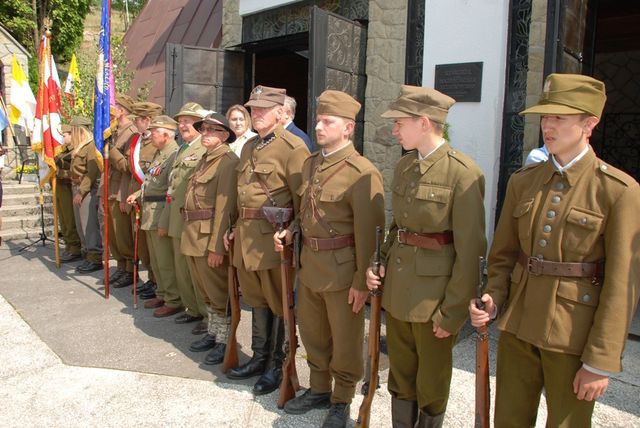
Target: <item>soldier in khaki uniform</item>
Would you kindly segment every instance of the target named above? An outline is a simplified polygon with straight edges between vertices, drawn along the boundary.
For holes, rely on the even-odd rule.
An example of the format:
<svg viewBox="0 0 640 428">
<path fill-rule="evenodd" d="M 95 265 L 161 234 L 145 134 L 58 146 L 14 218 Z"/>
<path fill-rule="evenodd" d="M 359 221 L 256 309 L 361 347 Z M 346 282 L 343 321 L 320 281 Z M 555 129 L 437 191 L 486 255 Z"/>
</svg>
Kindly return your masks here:
<svg viewBox="0 0 640 428">
<path fill-rule="evenodd" d="M 81 258 L 81 242 L 76 228 L 73 207 L 73 199 L 71 175 L 71 162 L 73 147 L 71 143 L 71 127 L 68 125 L 62 125 L 63 144 L 59 153 L 55 158 L 56 168 L 56 200 L 61 232 L 65 245 L 65 249 L 60 258 L 61 262 L 70 262 Z"/>
<path fill-rule="evenodd" d="M 303 182 L 298 194 L 302 196 L 300 212 L 295 223 L 287 230 L 274 235 L 276 249 L 282 251 L 282 237 L 290 244 L 294 228 L 300 227 L 303 239 L 299 279 L 297 316 L 301 337 L 307 351 L 307 358 L 311 372 L 309 389 L 302 395 L 286 403 L 284 409 L 286 413 L 301 414 L 315 408 L 331 408 L 322 427 L 344 427 L 349 417 L 350 404 L 355 393 L 356 384 L 363 376 L 362 344 L 364 340 L 364 313 L 362 309 L 368 295 L 365 279 L 365 274 L 375 247 L 375 226 L 384 226 L 384 192 L 381 175 L 373 165 L 356 151 L 350 139 L 353 134 L 356 118 L 361 106 L 355 99 L 343 92 L 328 89 L 319 96 L 317 108 L 316 141 L 322 150 L 313 154 L 305 161 L 302 172 Z"/>
<path fill-rule="evenodd" d="M 389 390 L 392 395 L 392 421 L 395 427 L 441 427 L 448 400 L 452 369 L 452 350 L 457 334 L 468 317 L 467 308 L 469 299 L 474 295 L 480 256 L 484 256 L 486 249 L 484 199 L 484 177 L 478 166 L 466 155 L 451 147 L 443 137 L 443 129 L 449 109 L 455 100 L 431 88 L 404 85 L 399 97 L 382 116 L 394 119 L 393 134 L 405 150 L 410 150 L 397 164 L 391 185 L 393 218 L 382 252 L 386 260 L 379 273 L 385 277 L 382 304 L 386 311 L 387 339 L 390 363 Z M 367 274 L 369 288 L 374 289 L 380 285 L 380 280 L 370 269 Z"/>
<path fill-rule="evenodd" d="M 167 233 L 172 240 L 174 255 L 174 263 L 179 290 L 182 302 L 186 308 L 186 312 L 175 319 L 176 323 L 188 323 L 201 320 L 207 313 L 200 291 L 195 287 L 191 277 L 185 255 L 181 251 L 181 240 L 184 221 L 181 213 L 184 207 L 187 183 L 197 165 L 206 152 L 201 143 L 201 136 L 193 127 L 193 123 L 202 119 L 202 113 L 203 109 L 199 104 L 190 102 L 184 105 L 174 117 L 177 122 L 181 137 L 183 141 L 175 158 L 169 180 L 169 187 L 167 193 L 167 202 L 158 227 L 160 233 Z M 206 333 L 206 322 L 203 331 L 197 328 L 192 332 L 197 333 Z"/>
<path fill-rule="evenodd" d="M 159 224 L 166 205 L 166 197 L 172 166 L 178 151 L 178 146 L 175 140 L 175 133 L 177 129 L 177 123 L 170 117 L 163 115 L 155 116 L 149 125 L 150 141 L 156 151 L 146 174 L 141 189 L 130 195 L 127 199 L 128 204 L 133 205 L 138 201 L 141 205 L 141 228 L 145 235 L 149 245 L 151 265 L 156 277 L 157 285 L 156 296 L 145 302 L 144 308 L 155 308 L 154 317 L 163 317 L 170 313 L 176 313 L 181 311 L 183 306 L 178 289 L 175 271 L 173 245 L 166 232 L 161 233 Z"/>
<path fill-rule="evenodd" d="M 640 237 L 640 187 L 632 177 L 598 159 L 589 143 L 589 139 L 602 114 L 606 98 L 604 83 L 587 76 L 567 74 L 552 74 L 547 78 L 540 102 L 520 114 L 540 114 L 542 134 L 550 156 L 549 160 L 522 168 L 509 179 L 507 193 L 489 257 L 488 284 L 484 297 L 485 312 L 470 304 L 472 324 L 479 326 L 498 316 L 501 333 L 498 347 L 495 427 L 535 426 L 541 391 L 544 387 L 548 411 L 547 427 L 589 427 L 595 401 L 606 392 L 609 375 L 621 371 L 621 359 L 630 323 L 639 297 Z"/>
<path fill-rule="evenodd" d="M 130 177 L 127 161 L 124 154 L 129 145 L 130 140 L 136 135 L 137 129 L 128 116 L 132 111 L 133 100 L 125 95 L 116 95 L 116 118 L 118 126 L 112 140 L 113 144 L 109 150 L 109 199 L 108 203 L 109 211 L 109 248 L 113 257 L 117 263 L 117 271 L 110 276 L 110 285 L 117 289 L 133 284 L 133 266 L 134 246 L 130 215 L 126 206 L 126 199 L 128 195 L 127 189 Z"/>
<path fill-rule="evenodd" d="M 101 174 L 101 164 L 97 156 L 97 152 L 92 135 L 88 128 L 91 124 L 90 120 L 80 117 L 75 117 L 70 121 L 71 131 L 71 143 L 73 147 L 71 166 L 71 175 L 73 196 L 74 214 L 76 229 L 80 238 L 82 245 L 86 252 L 86 261 L 75 268 L 77 273 L 87 273 L 103 269 L 102 258 L 103 254 L 102 239 L 98 219 L 98 190 Z"/>
<path fill-rule="evenodd" d="M 203 362 L 212 365 L 223 362 L 226 347 L 228 326 L 230 319 L 227 314 L 228 294 L 228 260 L 225 256 L 223 237 L 229 226 L 230 217 L 236 218 L 237 157 L 227 143 L 235 141 L 235 135 L 229 126 L 227 119 L 219 113 L 212 113 L 194 124 L 194 128 L 202 134 L 202 145 L 207 150 L 188 182 L 184 207 L 182 213 L 185 221 L 181 241 L 181 251 L 186 257 L 192 278 L 202 294 L 207 308 L 208 316 L 208 332 L 204 337 L 191 344 L 190 350 L 197 352 L 212 349 Z"/>
<path fill-rule="evenodd" d="M 292 214 L 298 212 L 300 199 L 298 192 L 302 181 L 301 171 L 303 162 L 308 156 L 308 151 L 302 140 L 284 129 L 279 123 L 286 93 L 284 89 L 257 86 L 252 90 L 250 100 L 244 105 L 250 107 L 253 124 L 258 136 L 248 141 L 243 147 L 238 168 L 238 204 L 239 216 L 234 233 L 225 237 L 225 247 L 235 236 L 233 264 L 238 268 L 238 277 L 244 300 L 252 307 L 252 344 L 253 356 L 249 362 L 229 371 L 228 378 L 241 379 L 262 375 L 252 388 L 255 395 L 267 394 L 278 388 L 282 375 L 281 369 L 284 356 L 282 347 L 284 336 L 280 255 L 273 250 L 273 235 L 276 225 L 269 223 L 261 207 L 273 207 L 288 208 Z"/>
<path fill-rule="evenodd" d="M 130 179 L 126 190 L 128 195 L 136 192 L 139 190 L 157 149 L 153 146 L 148 128 L 151 122 L 152 118 L 162 113 L 162 106 L 149 102 L 137 102 L 132 105 L 134 119 L 133 120 L 138 132 L 137 141 L 134 146 L 135 139 L 131 139 L 129 148 L 125 152 L 125 156 L 128 168 L 130 172 Z M 147 270 L 149 279 L 140 287 L 135 287 L 143 299 L 149 299 L 155 297 L 155 292 L 156 286 L 154 274 L 151 264 L 149 251 L 145 233 L 139 233 L 138 240 L 138 256 L 143 265 Z M 130 210 L 133 231 L 135 229 L 135 210 Z M 135 165 L 131 155 L 139 161 Z"/>
</svg>

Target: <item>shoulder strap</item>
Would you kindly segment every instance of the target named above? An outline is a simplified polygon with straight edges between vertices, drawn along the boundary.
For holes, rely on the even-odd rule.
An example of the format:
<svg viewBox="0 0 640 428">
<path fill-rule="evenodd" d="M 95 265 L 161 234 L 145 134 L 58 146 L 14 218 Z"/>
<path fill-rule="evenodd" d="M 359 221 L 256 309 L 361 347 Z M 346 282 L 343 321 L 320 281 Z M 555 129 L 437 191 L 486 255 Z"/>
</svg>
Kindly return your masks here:
<svg viewBox="0 0 640 428">
<path fill-rule="evenodd" d="M 262 190 L 263 190 L 271 204 L 275 207 L 277 206 L 276 202 L 268 188 L 266 184 L 260 175 L 254 172 L 256 168 L 253 159 L 253 153 L 255 149 L 255 144 L 252 144 L 251 149 L 249 156 L 249 160 L 251 165 L 252 171 L 256 178 Z"/>
</svg>

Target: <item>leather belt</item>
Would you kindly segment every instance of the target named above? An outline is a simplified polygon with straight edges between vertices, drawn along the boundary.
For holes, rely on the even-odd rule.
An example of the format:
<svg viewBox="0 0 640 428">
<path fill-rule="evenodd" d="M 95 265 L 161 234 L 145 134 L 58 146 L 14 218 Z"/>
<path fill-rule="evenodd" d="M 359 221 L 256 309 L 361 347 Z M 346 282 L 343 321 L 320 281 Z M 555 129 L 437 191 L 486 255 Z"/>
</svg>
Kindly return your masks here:
<svg viewBox="0 0 640 428">
<path fill-rule="evenodd" d="M 182 216 L 185 221 L 204 220 L 210 219 L 214 217 L 215 213 L 215 209 L 188 210 L 181 209 Z"/>
<path fill-rule="evenodd" d="M 309 247 L 314 251 L 336 250 L 348 247 L 355 247 L 355 239 L 353 234 L 345 235 L 337 236 L 333 238 L 315 238 L 303 236 L 303 244 Z"/>
<path fill-rule="evenodd" d="M 264 214 L 261 208 L 246 208 L 244 207 L 240 209 L 240 218 L 245 219 L 261 219 L 265 218 Z"/>
<path fill-rule="evenodd" d="M 399 229 L 397 233 L 397 238 L 399 243 L 413 246 L 425 249 L 440 250 L 444 244 L 445 245 L 453 243 L 453 235 L 452 231 L 447 231 L 439 233 L 420 233 L 410 232 L 405 229 Z"/>
<path fill-rule="evenodd" d="M 530 273 L 537 276 L 539 275 L 588 278 L 604 278 L 604 261 L 591 263 L 569 262 L 557 262 L 544 260 L 536 257 L 529 257 L 521 250 L 518 257 L 518 262 Z"/>
<path fill-rule="evenodd" d="M 165 202 L 166 200 L 166 195 L 145 195 L 143 199 L 143 202 Z"/>
</svg>

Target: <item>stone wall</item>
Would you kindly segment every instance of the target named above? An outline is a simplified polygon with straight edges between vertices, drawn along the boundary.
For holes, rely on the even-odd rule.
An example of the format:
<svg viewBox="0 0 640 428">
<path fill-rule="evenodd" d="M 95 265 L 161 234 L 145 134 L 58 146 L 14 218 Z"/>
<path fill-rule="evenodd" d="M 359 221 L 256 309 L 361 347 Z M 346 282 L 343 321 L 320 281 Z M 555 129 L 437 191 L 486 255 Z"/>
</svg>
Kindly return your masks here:
<svg viewBox="0 0 640 428">
<path fill-rule="evenodd" d="M 220 48 L 225 48 L 240 44 L 242 41 L 242 18 L 239 14 L 239 0 L 225 0 L 223 3 L 223 17 L 222 15 L 223 23 L 222 28 L 223 34 Z"/>
<path fill-rule="evenodd" d="M 4 99 L 8 106 L 11 102 L 11 88 L 12 66 L 12 58 L 15 53 L 17 60 L 20 64 L 25 74 L 28 78 L 28 57 L 24 49 L 10 36 L 6 33 L 4 29 L 0 28 L 0 66 L 4 80 L 0 86 L 0 87 L 4 88 L 3 93 Z M 13 147 L 13 142 L 11 138 L 4 143 L 10 147 Z"/>
<path fill-rule="evenodd" d="M 369 7 L 369 18 L 366 65 L 367 75 L 367 85 L 365 95 L 365 112 L 364 155 L 373 162 L 383 175 L 387 210 L 390 210 L 391 204 L 390 184 L 393 176 L 394 167 L 401 156 L 402 148 L 391 134 L 393 121 L 379 117 L 387 108 L 389 103 L 397 98 L 405 77 L 406 30 L 408 0 L 371 0 Z"/>
</svg>

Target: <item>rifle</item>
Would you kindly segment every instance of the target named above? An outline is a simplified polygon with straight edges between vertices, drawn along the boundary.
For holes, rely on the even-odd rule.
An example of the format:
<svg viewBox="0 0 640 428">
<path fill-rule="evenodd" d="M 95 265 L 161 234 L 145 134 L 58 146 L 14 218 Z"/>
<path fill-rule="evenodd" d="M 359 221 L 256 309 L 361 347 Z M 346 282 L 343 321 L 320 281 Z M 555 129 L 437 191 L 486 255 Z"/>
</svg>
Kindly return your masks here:
<svg viewBox="0 0 640 428">
<path fill-rule="evenodd" d="M 476 351 L 476 372 L 475 395 L 475 422 L 474 426 L 478 428 L 489 428 L 490 396 L 489 371 L 489 363 L 488 359 L 489 353 L 489 337 L 487 324 L 477 328 Z M 477 296 L 475 300 L 476 307 L 483 310 L 485 306 L 481 299 L 483 294 L 484 284 L 484 271 L 486 267 L 486 260 L 482 255 L 479 259 L 479 280 L 477 288 Z"/>
<path fill-rule="evenodd" d="M 283 374 L 277 404 L 278 408 L 282 409 L 287 401 L 295 397 L 297 392 L 300 388 L 298 377 L 295 364 L 295 357 L 298 343 L 294 310 L 294 293 L 291 280 L 292 268 L 291 250 L 285 245 L 280 255 L 281 261 L 282 301 L 284 316 L 286 342 L 284 347 L 285 357 L 282 370 Z M 284 231 L 285 215 L 285 209 L 279 209 L 276 214 L 276 222 L 279 232 Z"/>
<path fill-rule="evenodd" d="M 137 290 L 138 268 L 139 263 L 138 252 L 138 248 L 140 228 L 140 207 L 137 201 L 134 205 L 135 216 L 134 237 L 134 241 L 133 278 L 134 283 L 133 288 L 133 303 L 134 309 L 137 309 L 137 296 L 138 292 Z"/>
<path fill-rule="evenodd" d="M 382 286 L 377 289 L 370 291 L 370 317 L 368 347 L 369 364 L 370 369 L 369 374 L 369 380 L 365 395 L 359 409 L 358 418 L 356 422 L 356 427 L 368 428 L 369 424 L 370 411 L 376 389 L 378 385 L 379 354 L 380 336 L 381 302 L 383 293 Z M 373 272 L 378 276 L 381 264 L 381 245 L 383 234 L 383 230 L 381 226 L 376 226 L 376 235 L 374 259 L 372 265 Z"/>
<path fill-rule="evenodd" d="M 231 315 L 231 323 L 229 329 L 227 344 L 224 357 L 222 371 L 226 374 L 231 369 L 237 367 L 239 363 L 237 345 L 237 329 L 240 322 L 241 312 L 239 298 L 239 288 L 236 269 L 233 265 L 233 244 L 231 241 L 228 252 L 229 261 L 228 268 L 228 290 L 229 298 L 228 302 Z M 229 212 L 229 222 L 228 237 L 233 232 L 233 226 L 232 216 Z"/>
</svg>

